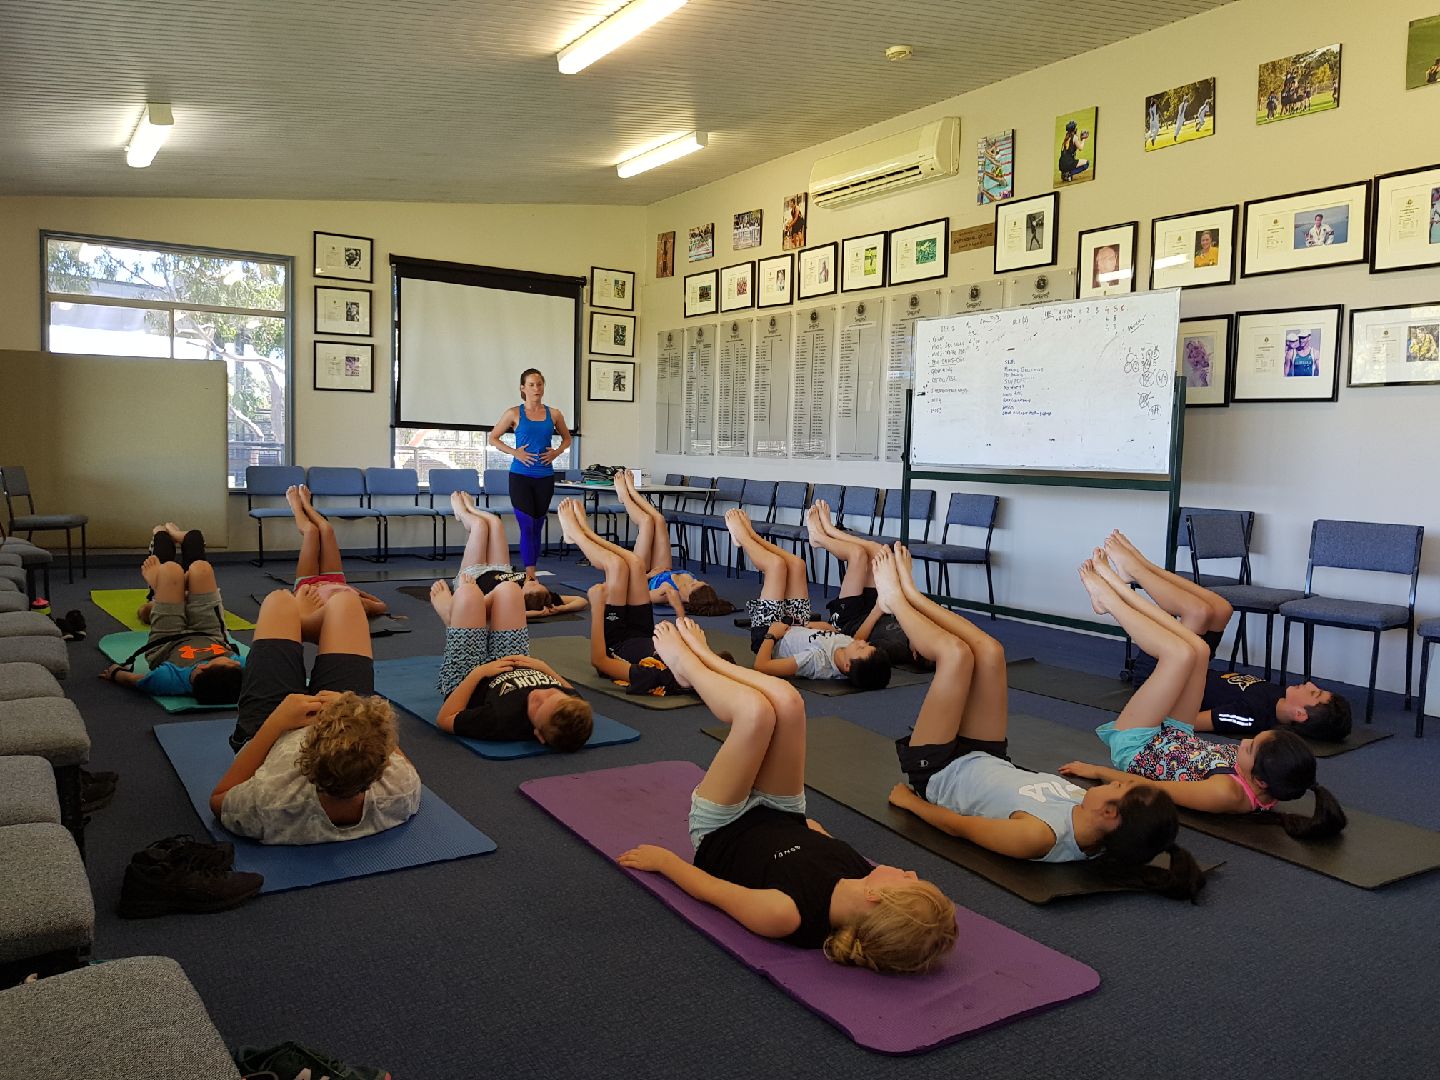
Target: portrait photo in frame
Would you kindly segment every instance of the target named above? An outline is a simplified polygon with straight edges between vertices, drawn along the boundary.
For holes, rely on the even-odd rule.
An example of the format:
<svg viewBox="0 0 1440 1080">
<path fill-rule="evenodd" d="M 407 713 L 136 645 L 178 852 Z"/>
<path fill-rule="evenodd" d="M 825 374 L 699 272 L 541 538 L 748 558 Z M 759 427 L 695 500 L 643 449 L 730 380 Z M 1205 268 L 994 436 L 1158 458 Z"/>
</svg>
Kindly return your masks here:
<svg viewBox="0 0 1440 1080">
<path fill-rule="evenodd" d="M 313 388 L 318 391 L 374 392 L 374 347 L 371 343 L 314 341 L 314 359 Z"/>
<path fill-rule="evenodd" d="M 588 352 L 601 355 L 634 357 L 635 353 L 636 316 L 632 316 L 592 310 L 590 314 Z"/>
<path fill-rule="evenodd" d="M 1234 319 L 1228 314 L 1224 315 L 1181 319 L 1179 323 L 1176 372 L 1186 379 L 1186 407 L 1221 407 L 1227 405 L 1231 367 L 1230 358 Z"/>
<path fill-rule="evenodd" d="M 895 286 L 945 277 L 948 273 L 949 218 L 942 218 L 891 230 L 888 235 L 889 252 L 887 260 L 890 285 Z"/>
<path fill-rule="evenodd" d="M 996 204 L 994 261 L 994 273 L 999 273 L 1053 265 L 1057 260 L 1058 216 L 1059 193 L 1051 192 L 1042 195 Z"/>
<path fill-rule="evenodd" d="M 781 255 L 759 260 L 757 268 L 756 307 L 761 308 L 784 306 L 791 304 L 794 293 L 794 254 L 786 253 Z"/>
<path fill-rule="evenodd" d="M 715 313 L 718 309 L 718 272 L 712 270 L 685 276 L 684 281 L 684 317 L 688 318 Z"/>
<path fill-rule="evenodd" d="M 314 276 L 368 283 L 373 283 L 373 238 L 324 233 L 316 231 L 314 235 Z"/>
<path fill-rule="evenodd" d="M 1440 265 L 1440 163 L 1420 168 L 1380 175 L 1374 178 L 1374 208 L 1370 268 L 1373 273 L 1405 270 Z"/>
<path fill-rule="evenodd" d="M 887 233 L 880 231 L 847 238 L 841 242 L 841 292 L 863 291 L 883 287 L 886 281 Z"/>
<path fill-rule="evenodd" d="M 1157 218 L 1152 221 L 1149 289 L 1160 289 L 1176 287 L 1193 288 L 1233 284 L 1235 279 L 1235 262 L 1237 207 L 1233 205 Z"/>
<path fill-rule="evenodd" d="M 1418 305 L 1395 305 L 1366 309 L 1351 309 L 1347 387 L 1370 387 L 1440 383 L 1440 301 Z"/>
<path fill-rule="evenodd" d="M 1241 276 L 1249 277 L 1366 262 L 1368 258 L 1368 223 L 1370 181 L 1365 181 L 1244 203 Z"/>
<path fill-rule="evenodd" d="M 368 337 L 372 335 L 371 302 L 373 293 L 369 290 L 315 286 L 314 333 L 318 335 L 338 335 Z"/>
<path fill-rule="evenodd" d="M 1134 292 L 1136 248 L 1138 233 L 1138 221 L 1132 221 L 1079 232 L 1076 265 L 1079 298 L 1119 295 Z"/>
<path fill-rule="evenodd" d="M 590 303 L 592 307 L 613 310 L 633 312 L 635 308 L 635 282 L 636 276 L 634 272 L 592 266 L 590 280 Z"/>
<path fill-rule="evenodd" d="M 1343 325 L 1343 305 L 1326 305 L 1262 311 L 1244 311 L 1236 313 L 1230 398 L 1232 402 L 1336 401 L 1338 397 L 1340 356 L 1338 344 Z"/>
<path fill-rule="evenodd" d="M 587 401 L 635 402 L 636 363 L 630 361 L 592 359 L 588 363 L 588 380 Z"/>
<path fill-rule="evenodd" d="M 834 241 L 801 250 L 798 254 L 796 272 L 797 276 L 796 289 L 797 299 L 804 300 L 836 293 L 838 286 L 838 245 Z"/>
<path fill-rule="evenodd" d="M 727 312 L 749 308 L 754 305 L 754 286 L 755 264 L 753 260 L 724 267 L 720 271 L 720 312 Z"/>
</svg>

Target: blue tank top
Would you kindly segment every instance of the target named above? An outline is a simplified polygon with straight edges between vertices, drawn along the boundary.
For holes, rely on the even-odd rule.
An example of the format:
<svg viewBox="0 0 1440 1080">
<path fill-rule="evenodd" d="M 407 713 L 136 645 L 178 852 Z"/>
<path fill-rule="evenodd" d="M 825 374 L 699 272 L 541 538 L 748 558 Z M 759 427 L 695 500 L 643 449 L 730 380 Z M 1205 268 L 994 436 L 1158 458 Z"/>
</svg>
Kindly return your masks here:
<svg viewBox="0 0 1440 1080">
<path fill-rule="evenodd" d="M 517 424 L 514 431 L 515 447 L 530 451 L 537 459 L 533 465 L 525 465 L 517 458 L 512 458 L 510 471 L 534 477 L 547 477 L 553 475 L 553 466 L 538 460 L 539 455 L 550 448 L 552 439 L 556 431 L 549 406 L 545 406 L 545 418 L 541 421 L 532 421 L 527 418 L 524 404 L 519 407 Z"/>
<path fill-rule="evenodd" d="M 648 588 L 652 590 L 658 589 L 664 584 L 674 585 L 674 570 L 667 570 L 656 574 L 648 580 Z"/>
<path fill-rule="evenodd" d="M 1056 840 L 1050 851 L 1033 861 L 1046 862 L 1083 861 L 1089 857 L 1079 848 L 1074 835 L 1072 811 L 1083 800 L 1084 790 L 1057 775 L 1031 772 L 1019 769 L 1009 762 L 982 751 L 974 751 L 956 759 L 929 780 L 926 789 L 927 800 L 961 814 L 1004 820 L 1017 811 L 1023 811 L 1041 820 L 1053 830 Z"/>
</svg>

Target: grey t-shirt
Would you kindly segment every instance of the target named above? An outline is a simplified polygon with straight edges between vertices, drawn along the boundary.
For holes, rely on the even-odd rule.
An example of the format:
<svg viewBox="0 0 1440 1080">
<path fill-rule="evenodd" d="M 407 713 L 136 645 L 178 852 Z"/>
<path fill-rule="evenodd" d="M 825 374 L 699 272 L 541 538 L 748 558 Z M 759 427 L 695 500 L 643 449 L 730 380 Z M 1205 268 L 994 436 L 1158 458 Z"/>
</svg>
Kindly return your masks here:
<svg viewBox="0 0 1440 1080">
<path fill-rule="evenodd" d="M 840 649 L 852 643 L 854 638 L 834 630 L 815 629 L 800 626 L 790 628 L 776 645 L 772 654 L 775 658 L 794 658 L 797 664 L 796 677 L 815 679 L 840 679 L 845 678 L 835 661 L 834 654 Z"/>
</svg>

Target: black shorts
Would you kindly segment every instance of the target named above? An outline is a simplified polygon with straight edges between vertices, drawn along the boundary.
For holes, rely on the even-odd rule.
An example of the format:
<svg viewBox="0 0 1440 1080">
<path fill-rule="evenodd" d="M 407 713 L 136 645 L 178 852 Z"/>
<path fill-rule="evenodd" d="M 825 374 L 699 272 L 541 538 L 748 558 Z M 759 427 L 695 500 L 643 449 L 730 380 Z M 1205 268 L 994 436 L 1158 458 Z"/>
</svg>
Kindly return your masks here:
<svg viewBox="0 0 1440 1080">
<path fill-rule="evenodd" d="M 366 696 L 374 695 L 374 670 L 372 657 L 355 654 L 335 653 L 319 653 L 307 680 L 303 647 L 299 642 L 287 639 L 262 639 L 254 642 L 246 663 L 238 705 L 236 726 L 230 738 L 231 748 L 238 752 L 255 734 L 269 716 L 289 694 L 314 694 L 321 691 L 352 692 Z"/>
<path fill-rule="evenodd" d="M 832 598 L 827 602 L 826 607 L 831 622 L 840 632 L 853 636 L 870 614 L 878 600 L 878 591 L 872 587 L 866 587 L 857 595 Z"/>
<path fill-rule="evenodd" d="M 905 772 L 911 787 L 920 797 L 925 798 L 929 779 L 957 759 L 969 753 L 980 751 L 1009 762 L 1007 740 L 995 741 L 979 740 L 957 735 L 950 743 L 912 746 L 909 735 L 896 740 L 897 755 L 901 769 Z"/>
<path fill-rule="evenodd" d="M 616 650 L 626 643 L 639 639 L 652 639 L 654 632 L 653 606 L 648 603 L 633 605 L 605 605 L 603 622 L 605 647 L 608 654 L 619 656 Z"/>
</svg>

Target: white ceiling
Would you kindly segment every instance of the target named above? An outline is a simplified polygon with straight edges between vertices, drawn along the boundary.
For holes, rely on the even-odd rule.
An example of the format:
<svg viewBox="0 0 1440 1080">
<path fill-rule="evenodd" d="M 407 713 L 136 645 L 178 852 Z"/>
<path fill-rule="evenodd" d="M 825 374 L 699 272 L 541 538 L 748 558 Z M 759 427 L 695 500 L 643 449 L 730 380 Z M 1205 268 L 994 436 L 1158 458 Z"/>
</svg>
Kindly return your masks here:
<svg viewBox="0 0 1440 1080">
<path fill-rule="evenodd" d="M 849 131 L 1216 7 L 1229 0 L 788 0 L 694 0 L 648 33 L 576 76 L 559 75 L 553 53 L 622 3 L 614 0 L 0 0 L 0 194 L 648 204 Z M 177 132 L 148 170 L 128 169 L 121 150 L 146 100 L 173 102 Z M 694 128 L 712 132 L 710 147 L 686 160 L 623 182 L 613 172 L 616 161 Z M 883 60 L 883 48 L 897 42 L 915 46 L 915 58 L 896 65 Z"/>
</svg>

